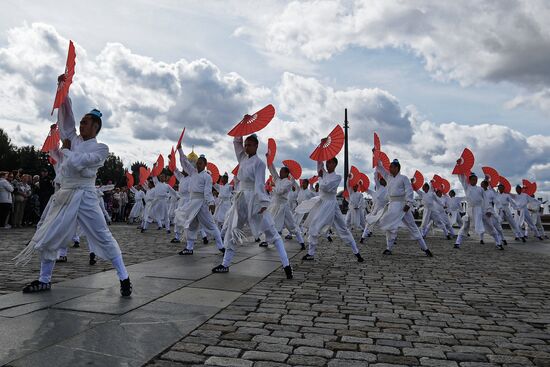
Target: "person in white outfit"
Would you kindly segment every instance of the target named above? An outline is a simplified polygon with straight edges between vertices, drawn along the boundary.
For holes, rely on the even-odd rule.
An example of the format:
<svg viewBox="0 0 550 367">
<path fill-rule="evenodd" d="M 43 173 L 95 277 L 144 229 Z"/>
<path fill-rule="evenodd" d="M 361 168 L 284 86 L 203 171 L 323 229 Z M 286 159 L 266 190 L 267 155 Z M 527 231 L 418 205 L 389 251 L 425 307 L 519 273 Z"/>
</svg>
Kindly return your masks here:
<svg viewBox="0 0 550 367">
<path fill-rule="evenodd" d="M 532 219 L 532 218 L 529 212 L 528 205 L 532 198 L 524 192 L 522 186 L 516 186 L 516 191 L 517 195 L 512 195 L 513 198 L 520 214 L 518 220 L 518 225 L 520 226 L 525 223 L 525 224 L 534 234 L 539 240 L 544 240 L 540 233 Z"/>
<path fill-rule="evenodd" d="M 386 187 L 387 184 L 385 180 L 382 176 L 378 174 L 377 170 L 375 168 L 375 175 L 374 173 L 375 181 L 375 190 L 367 189 L 367 193 L 371 196 L 373 205 L 369 213 L 365 217 L 365 226 L 360 242 L 362 245 L 367 237 L 371 237 L 373 233 L 370 229 L 369 222 L 372 222 L 384 209 L 388 202 L 387 192 Z"/>
<path fill-rule="evenodd" d="M 447 213 L 448 213 L 451 225 L 455 225 L 455 224 L 459 227 L 461 227 L 463 223 L 461 215 L 462 208 L 461 205 L 465 198 L 461 196 L 461 197 L 456 196 L 455 190 L 450 190 L 449 193 L 445 198 L 445 204 L 447 208 Z"/>
<path fill-rule="evenodd" d="M 346 214 L 346 224 L 350 230 L 357 229 L 363 229 L 365 226 L 365 203 L 364 198 L 362 193 L 358 191 L 359 185 L 354 185 L 352 188 L 350 184 L 351 178 L 348 178 L 347 187 L 346 185 L 349 196 L 348 199 L 348 211 Z"/>
</svg>

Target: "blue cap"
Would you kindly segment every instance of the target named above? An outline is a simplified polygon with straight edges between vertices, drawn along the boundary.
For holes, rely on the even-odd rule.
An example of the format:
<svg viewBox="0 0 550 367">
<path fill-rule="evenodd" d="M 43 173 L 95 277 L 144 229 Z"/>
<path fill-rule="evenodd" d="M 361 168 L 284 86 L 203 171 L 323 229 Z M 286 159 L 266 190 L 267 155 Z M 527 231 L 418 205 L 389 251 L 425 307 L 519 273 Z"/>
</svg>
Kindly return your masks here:
<svg viewBox="0 0 550 367">
<path fill-rule="evenodd" d="M 96 110 L 95 108 L 91 110 L 88 114 L 98 116 L 96 117 L 100 118 L 102 117 L 102 113 L 97 109 Z"/>
</svg>

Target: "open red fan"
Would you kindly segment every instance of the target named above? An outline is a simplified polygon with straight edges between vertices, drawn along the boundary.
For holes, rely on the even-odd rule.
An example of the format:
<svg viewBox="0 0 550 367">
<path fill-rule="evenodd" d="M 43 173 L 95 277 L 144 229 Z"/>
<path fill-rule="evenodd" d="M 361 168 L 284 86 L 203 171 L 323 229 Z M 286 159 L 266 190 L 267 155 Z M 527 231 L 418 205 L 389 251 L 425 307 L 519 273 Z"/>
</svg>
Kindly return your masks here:
<svg viewBox="0 0 550 367">
<path fill-rule="evenodd" d="M 368 189 L 370 185 L 370 181 L 368 177 L 364 173 L 360 173 L 359 176 L 358 186 L 359 185 L 358 191 L 361 192 L 366 192 Z"/>
<path fill-rule="evenodd" d="M 416 170 L 412 179 L 412 182 L 411 182 L 413 190 L 416 191 L 420 190 L 424 184 L 424 178 L 420 171 Z"/>
<path fill-rule="evenodd" d="M 358 184 L 359 184 L 359 180 L 361 179 L 361 172 L 355 166 L 351 166 L 350 172 L 351 176 L 350 180 L 350 187 L 352 187 Z"/>
<path fill-rule="evenodd" d="M 48 160 L 51 165 L 55 165 L 57 162 L 53 157 L 49 156 L 48 155 Z"/>
<path fill-rule="evenodd" d="M 164 168 L 164 159 L 161 153 L 159 155 L 155 164 L 151 172 L 151 176 L 153 177 L 157 177 L 162 171 Z"/>
<path fill-rule="evenodd" d="M 489 183 L 491 187 L 495 187 L 498 185 L 500 177 L 499 173 L 494 168 L 486 166 L 485 166 L 481 168 L 483 169 L 482 170 Z"/>
<path fill-rule="evenodd" d="M 237 165 L 232 171 L 233 176 L 237 176 L 239 169 L 239 164 L 237 164 Z"/>
<path fill-rule="evenodd" d="M 451 185 L 450 187 L 450 182 L 446 179 L 445 178 L 441 178 L 440 184 L 441 182 L 441 188 L 442 194 L 446 194 L 450 191 Z"/>
<path fill-rule="evenodd" d="M 390 168 L 390 161 L 388 156 L 384 152 L 380 151 L 377 153 L 379 154 L 379 158 L 382 162 L 382 165 L 388 172 Z"/>
<path fill-rule="evenodd" d="M 177 143 L 176 147 L 180 147 L 181 145 L 182 140 L 184 136 L 185 131 L 185 127 L 184 127 L 180 136 Z"/>
<path fill-rule="evenodd" d="M 317 176 L 312 176 L 309 180 L 310 185 L 314 185 L 317 181 L 318 182 L 319 177 Z"/>
<path fill-rule="evenodd" d="M 229 131 L 228 135 L 235 137 L 239 137 L 251 134 L 256 132 L 266 127 L 273 118 L 275 114 L 275 109 L 273 105 L 269 104 L 254 114 L 250 115 L 246 114 L 240 122 L 234 127 Z"/>
<path fill-rule="evenodd" d="M 169 169 L 172 173 L 175 172 L 177 165 L 176 166 L 176 161 L 174 147 L 172 147 L 171 152 L 169 158 L 169 162 L 168 167 Z"/>
<path fill-rule="evenodd" d="M 322 139 L 320 143 L 310 156 L 311 159 L 315 161 L 326 161 L 335 157 L 341 150 L 343 146 L 344 142 L 344 131 L 340 125 L 336 125 L 336 126 L 326 138 Z"/>
<path fill-rule="evenodd" d="M 55 109 L 61 106 L 69 92 L 69 89 L 73 79 L 75 66 L 76 62 L 75 60 L 76 56 L 74 44 L 71 40 L 69 44 L 68 54 L 66 62 L 65 74 L 65 79 L 59 82 L 51 113 L 52 116 Z"/>
<path fill-rule="evenodd" d="M 525 179 L 522 180 L 523 189 L 526 194 L 530 196 L 535 194 L 534 193 L 536 192 L 537 188 L 536 182 L 530 182 L 529 180 Z"/>
<path fill-rule="evenodd" d="M 267 192 L 271 192 L 272 191 L 273 183 L 273 179 L 271 174 L 265 183 L 265 189 Z"/>
<path fill-rule="evenodd" d="M 499 179 L 499 184 L 502 184 L 504 187 L 504 193 L 510 193 L 511 191 L 511 186 L 510 182 L 503 176 L 500 176 Z"/>
<path fill-rule="evenodd" d="M 473 153 L 467 148 L 465 148 L 461 156 L 455 166 L 452 172 L 452 174 L 456 174 L 469 175 L 470 172 L 473 167 L 475 160 Z"/>
<path fill-rule="evenodd" d="M 143 186 L 150 175 L 150 170 L 145 167 L 141 166 L 139 170 L 139 184 Z"/>
<path fill-rule="evenodd" d="M 211 176 L 212 180 L 213 184 L 214 183 L 218 182 L 220 176 L 218 167 L 213 163 L 208 161 L 206 169 Z"/>
<path fill-rule="evenodd" d="M 130 189 L 134 184 L 134 178 L 132 174 L 126 171 L 125 174 L 127 183 L 127 187 Z"/>
<path fill-rule="evenodd" d="M 55 124 L 51 125 L 50 130 L 46 139 L 45 140 L 43 145 L 41 149 L 42 152 L 47 152 L 56 150 L 59 146 L 60 139 L 59 132 L 57 125 L 58 124 Z"/>
<path fill-rule="evenodd" d="M 267 165 L 270 166 L 272 165 L 276 154 L 276 143 L 274 139 L 270 138 L 268 140 L 267 151 L 267 155 L 266 162 L 267 160 Z"/>
<path fill-rule="evenodd" d="M 176 182 L 176 176 L 174 175 L 172 175 L 168 181 L 167 184 L 171 187 L 173 188 Z"/>
<path fill-rule="evenodd" d="M 298 162 L 294 160 L 286 160 L 282 161 L 283 165 L 289 169 L 290 173 L 295 180 L 297 180 L 301 177 L 302 173 L 302 168 Z"/>
<path fill-rule="evenodd" d="M 381 146 L 379 137 L 377 133 L 375 131 L 374 134 L 374 146 L 375 150 L 379 151 L 381 150 Z"/>
<path fill-rule="evenodd" d="M 352 165 L 350 169 L 350 171 L 352 178 L 356 178 L 354 177 L 358 175 L 361 173 L 357 167 Z"/>
</svg>

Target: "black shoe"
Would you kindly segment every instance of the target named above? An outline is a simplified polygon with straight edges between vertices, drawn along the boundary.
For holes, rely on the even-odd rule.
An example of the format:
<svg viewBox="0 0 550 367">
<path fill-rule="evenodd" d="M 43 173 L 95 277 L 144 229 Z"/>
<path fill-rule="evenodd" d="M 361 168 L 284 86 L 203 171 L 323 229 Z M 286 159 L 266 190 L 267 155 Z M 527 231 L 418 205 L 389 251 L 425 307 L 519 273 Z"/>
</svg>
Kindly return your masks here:
<svg viewBox="0 0 550 367">
<path fill-rule="evenodd" d="M 470 237 L 470 235 L 471 234 L 467 233 L 467 237 Z"/>
<path fill-rule="evenodd" d="M 120 282 L 120 290 L 121 296 L 125 297 L 129 297 L 131 295 L 132 291 L 132 285 L 130 281 L 130 278 L 126 278 L 128 279 L 122 280 Z"/>
<path fill-rule="evenodd" d="M 524 244 L 526 241 L 526 237 L 522 237 L 521 239 Z"/>
<path fill-rule="evenodd" d="M 23 293 L 35 293 L 39 292 L 48 291 L 51 289 L 51 283 L 45 283 L 38 281 L 40 280 L 36 280 L 26 285 L 25 286 L 22 290 Z"/>
<path fill-rule="evenodd" d="M 391 251 L 387 249 L 383 251 L 383 255 L 391 255 L 392 253 L 392 251 Z"/>
<path fill-rule="evenodd" d="M 225 254 L 226 250 L 225 248 L 222 248 L 218 250 L 223 254 Z"/>
<path fill-rule="evenodd" d="M 304 243 L 302 243 L 300 244 L 301 248 L 302 251 L 306 249 L 306 247 Z"/>
<path fill-rule="evenodd" d="M 292 238 L 293 238 L 291 234 L 289 234 L 285 236 L 285 239 L 288 240 L 292 240 Z"/>
<path fill-rule="evenodd" d="M 497 250 L 504 250 L 504 247 L 502 245 L 498 245 L 496 246 Z"/>
<path fill-rule="evenodd" d="M 179 239 L 175 238 L 171 240 L 170 243 L 180 243 L 181 241 Z"/>
<path fill-rule="evenodd" d="M 143 229 L 142 226 L 138 226 L 137 229 Z"/>
<path fill-rule="evenodd" d="M 519 237 L 515 237 L 515 241 L 519 241 L 520 240 Z"/>
<path fill-rule="evenodd" d="M 447 240 L 451 240 L 452 238 L 450 234 L 449 233 L 446 237 Z"/>
<path fill-rule="evenodd" d="M 212 269 L 212 273 L 225 273 L 229 272 L 229 267 L 226 267 L 220 264 L 216 267 Z"/>
<path fill-rule="evenodd" d="M 484 241 L 485 240 L 480 240 L 479 244 L 480 243 L 481 244 L 485 244 Z"/>
<path fill-rule="evenodd" d="M 74 241 L 73 246 L 73 248 L 79 248 L 80 246 L 79 241 Z"/>
<path fill-rule="evenodd" d="M 142 228 L 141 231 L 141 233 L 143 233 L 147 230 L 143 228 Z"/>
<path fill-rule="evenodd" d="M 209 243 L 209 241 L 207 237 L 203 237 L 203 244 L 205 244 L 205 245 Z"/>
<path fill-rule="evenodd" d="M 537 237 L 539 240 L 544 241 L 544 238 L 541 236 Z"/>
<path fill-rule="evenodd" d="M 167 230 L 167 234 L 170 234 L 172 232 L 169 230 Z"/>
<path fill-rule="evenodd" d="M 359 244 L 362 244 L 364 243 L 364 239 L 362 236 L 359 242 L 361 243 Z"/>
<path fill-rule="evenodd" d="M 460 249 L 460 244 L 457 244 L 457 242 L 454 246 L 455 249 Z"/>
<path fill-rule="evenodd" d="M 356 256 L 358 262 L 362 263 L 363 261 L 364 263 L 364 257 L 363 259 L 360 253 L 358 253 L 354 255 Z"/>
<path fill-rule="evenodd" d="M 369 232 L 367 236 L 368 237 L 372 237 L 373 233 L 371 232 Z"/>
<path fill-rule="evenodd" d="M 162 230 L 162 227 L 158 227 L 157 230 Z"/>
<path fill-rule="evenodd" d="M 314 256 L 312 255 L 307 254 L 303 256 L 302 259 L 302 260 L 307 261 L 312 261 L 314 260 Z"/>
<path fill-rule="evenodd" d="M 508 245 L 507 240 L 502 240 L 502 244 L 505 246 L 507 246 Z"/>
<path fill-rule="evenodd" d="M 328 242 L 332 243 L 333 241 L 333 240 L 331 236 L 327 236 L 327 238 Z"/>
<path fill-rule="evenodd" d="M 427 257 L 433 257 L 433 256 L 432 252 L 428 249 L 427 249 L 424 251 Z"/>
<path fill-rule="evenodd" d="M 193 255 L 193 250 L 192 250 L 185 249 L 181 251 L 177 254 L 182 255 Z"/>
<path fill-rule="evenodd" d="M 89 265 L 95 265 L 97 261 L 95 260 L 96 256 L 93 252 L 89 254 Z"/>
<path fill-rule="evenodd" d="M 293 271 L 291 266 L 289 265 L 283 268 L 285 272 L 287 279 L 293 279 Z"/>
<path fill-rule="evenodd" d="M 264 241 L 263 241 L 259 243 L 259 247 L 268 247 L 268 243 Z"/>
<path fill-rule="evenodd" d="M 66 256 L 59 256 L 59 257 L 56 261 L 56 263 L 66 263 L 68 260 Z"/>
<path fill-rule="evenodd" d="M 260 238 L 256 238 L 255 241 L 256 242 L 260 242 L 261 241 Z"/>
</svg>

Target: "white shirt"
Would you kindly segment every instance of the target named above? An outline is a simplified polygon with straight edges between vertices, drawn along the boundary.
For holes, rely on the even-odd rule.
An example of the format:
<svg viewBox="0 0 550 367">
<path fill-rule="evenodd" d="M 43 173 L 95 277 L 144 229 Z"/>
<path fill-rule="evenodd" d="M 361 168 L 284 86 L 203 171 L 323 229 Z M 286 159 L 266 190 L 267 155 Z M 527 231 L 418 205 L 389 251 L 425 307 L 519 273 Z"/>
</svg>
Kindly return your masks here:
<svg viewBox="0 0 550 367">
<path fill-rule="evenodd" d="M 0 203 L 7 203 L 12 204 L 12 193 L 14 189 L 12 185 L 4 178 L 0 178 Z"/>
</svg>

